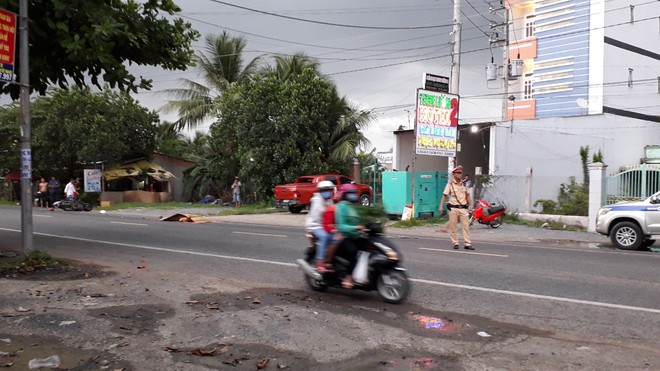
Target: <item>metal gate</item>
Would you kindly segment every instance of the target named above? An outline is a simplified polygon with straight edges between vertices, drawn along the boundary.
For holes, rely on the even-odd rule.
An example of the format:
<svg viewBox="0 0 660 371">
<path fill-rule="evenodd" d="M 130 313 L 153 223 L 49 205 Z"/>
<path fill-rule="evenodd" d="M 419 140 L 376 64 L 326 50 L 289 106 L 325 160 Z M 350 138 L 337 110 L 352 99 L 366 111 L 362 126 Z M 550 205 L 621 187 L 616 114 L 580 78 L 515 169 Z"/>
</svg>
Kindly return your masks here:
<svg viewBox="0 0 660 371">
<path fill-rule="evenodd" d="M 660 164 L 640 164 L 642 165 L 629 166 L 619 173 L 606 177 L 606 203 L 607 205 L 622 201 L 636 201 L 643 200 L 660 190 Z"/>
</svg>

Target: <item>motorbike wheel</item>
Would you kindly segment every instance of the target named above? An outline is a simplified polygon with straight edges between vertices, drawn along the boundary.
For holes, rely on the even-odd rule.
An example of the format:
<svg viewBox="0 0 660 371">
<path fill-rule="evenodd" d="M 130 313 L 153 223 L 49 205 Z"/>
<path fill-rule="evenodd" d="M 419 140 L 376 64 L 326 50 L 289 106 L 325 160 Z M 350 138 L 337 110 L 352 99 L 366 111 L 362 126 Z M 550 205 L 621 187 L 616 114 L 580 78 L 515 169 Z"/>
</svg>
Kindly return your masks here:
<svg viewBox="0 0 660 371">
<path fill-rule="evenodd" d="M 84 204 L 83 205 L 83 210 L 88 212 L 92 210 L 92 208 L 93 208 L 91 204 L 87 203 L 86 203 Z"/>
<path fill-rule="evenodd" d="M 488 225 L 492 228 L 497 228 L 500 226 L 501 226 L 503 220 L 503 216 L 500 216 L 496 218 Z"/>
<path fill-rule="evenodd" d="M 328 286 L 321 280 L 317 280 L 311 277 L 306 274 L 304 274 L 305 280 L 308 285 L 312 290 L 322 292 L 326 290 Z"/>
<path fill-rule="evenodd" d="M 403 302 L 408 296 L 410 292 L 410 282 L 405 272 L 392 269 L 393 270 L 384 271 L 378 278 L 376 284 L 377 291 L 382 300 L 388 303 L 397 304 Z"/>
</svg>

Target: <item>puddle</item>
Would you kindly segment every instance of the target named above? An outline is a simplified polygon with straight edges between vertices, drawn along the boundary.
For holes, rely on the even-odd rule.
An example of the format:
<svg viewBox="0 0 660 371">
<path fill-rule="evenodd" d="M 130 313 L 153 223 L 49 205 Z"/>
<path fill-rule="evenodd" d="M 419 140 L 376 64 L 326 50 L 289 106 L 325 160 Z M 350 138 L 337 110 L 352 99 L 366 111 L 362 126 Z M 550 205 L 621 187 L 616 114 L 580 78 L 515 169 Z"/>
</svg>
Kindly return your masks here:
<svg viewBox="0 0 660 371">
<path fill-rule="evenodd" d="M 29 360 L 37 358 L 44 358 L 54 355 L 58 355 L 61 361 L 58 370 L 69 370 L 74 371 L 107 369 L 114 370 L 119 369 L 130 370 L 135 369 L 130 363 L 119 359 L 110 353 L 98 350 L 83 349 L 64 346 L 58 337 L 33 335 L 27 336 L 0 333 L 0 339 L 9 339 L 10 342 L 0 341 L 0 352 L 10 353 L 6 356 L 0 356 L 0 368 L 11 370 L 28 370 Z"/>
<path fill-rule="evenodd" d="M 418 321 L 420 325 L 427 329 L 444 332 L 448 332 L 455 331 L 456 329 L 453 323 L 453 320 L 446 318 L 441 318 L 419 315 L 413 315 L 412 318 L 417 321 Z"/>
</svg>

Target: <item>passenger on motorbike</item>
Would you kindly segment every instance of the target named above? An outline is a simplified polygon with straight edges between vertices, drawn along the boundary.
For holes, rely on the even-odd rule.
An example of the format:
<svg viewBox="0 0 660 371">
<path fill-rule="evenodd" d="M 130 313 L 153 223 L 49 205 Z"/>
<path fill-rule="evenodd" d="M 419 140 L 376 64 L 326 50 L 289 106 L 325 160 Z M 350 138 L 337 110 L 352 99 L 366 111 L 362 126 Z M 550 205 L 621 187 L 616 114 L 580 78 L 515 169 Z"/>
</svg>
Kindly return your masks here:
<svg viewBox="0 0 660 371">
<path fill-rule="evenodd" d="M 349 262 L 349 266 L 342 283 L 342 287 L 346 289 L 352 289 L 354 285 L 352 275 L 353 270 L 357 262 L 357 251 L 373 249 L 374 247 L 363 235 L 362 231 L 365 230 L 365 226 L 360 224 L 360 221 L 356 206 L 359 200 L 358 189 L 354 184 L 346 184 L 341 187 L 342 196 L 342 200 L 337 204 L 335 214 L 337 231 L 344 237 L 338 248 L 336 254 Z M 394 250 L 389 249 L 382 251 L 392 260 L 398 260 L 398 255 Z"/>
<path fill-rule="evenodd" d="M 311 199 L 309 211 L 307 215 L 305 226 L 307 231 L 313 235 L 316 239 L 316 268 L 319 273 L 324 273 L 331 268 L 325 263 L 327 247 L 331 242 L 332 238 L 332 234 L 323 229 L 323 216 L 326 209 L 329 205 L 333 204 L 333 199 L 335 184 L 329 181 L 320 181 L 317 186 L 317 190 Z"/>
</svg>

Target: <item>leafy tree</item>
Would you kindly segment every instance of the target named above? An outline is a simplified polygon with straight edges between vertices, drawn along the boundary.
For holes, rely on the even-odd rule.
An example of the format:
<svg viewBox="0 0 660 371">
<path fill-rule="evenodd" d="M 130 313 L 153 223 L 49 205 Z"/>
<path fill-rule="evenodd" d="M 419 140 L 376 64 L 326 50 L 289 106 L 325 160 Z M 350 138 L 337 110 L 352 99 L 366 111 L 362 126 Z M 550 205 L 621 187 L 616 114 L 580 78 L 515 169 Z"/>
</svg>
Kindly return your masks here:
<svg viewBox="0 0 660 371">
<path fill-rule="evenodd" d="M 190 43 L 198 38 L 198 34 L 190 24 L 174 16 L 181 9 L 171 0 L 124 1 L 104 0 L 30 0 L 29 5 L 30 81 L 32 89 L 44 95 L 48 87 L 55 85 L 63 88 L 69 86 L 71 82 L 78 86 L 85 86 L 89 80 L 99 88 L 103 85 L 102 81 L 123 91 L 134 91 L 151 88 L 151 81 L 142 77 L 138 78 L 128 71 L 127 66 L 133 64 L 159 66 L 169 70 L 185 69 L 190 65 L 193 54 Z M 20 0 L 0 0 L 0 7 L 18 14 Z M 16 100 L 19 92 L 19 85 L 0 83 L 1 92 L 10 94 Z M 16 66 L 20 65 L 20 56 L 17 52 Z"/>
<path fill-rule="evenodd" d="M 244 80 L 256 72 L 260 61 L 260 57 L 255 58 L 246 65 L 243 64 L 243 51 L 245 47 L 245 38 L 229 36 L 225 30 L 221 35 L 214 36 L 210 35 L 205 38 L 206 53 L 201 53 L 195 56 L 195 60 L 200 69 L 205 85 L 189 79 L 180 79 L 185 87 L 178 89 L 170 89 L 166 93 L 177 99 L 167 103 L 162 109 L 165 112 L 177 111 L 180 117 L 176 124 L 176 129 L 195 128 L 205 120 L 217 117 L 218 113 L 218 99 L 225 90 L 233 84 Z"/>
<path fill-rule="evenodd" d="M 8 106 L 0 108 L 0 177 L 12 171 L 18 171 L 20 168 L 20 156 L 21 140 L 18 121 L 19 113 L 19 107 L 15 103 Z"/>
<path fill-rule="evenodd" d="M 211 146 L 219 152 L 215 160 L 224 163 L 227 170 L 239 168 L 242 177 L 254 185 L 254 190 L 263 195 L 270 195 L 274 186 L 283 182 L 292 180 L 303 174 L 326 172 L 334 168 L 333 164 L 329 162 L 330 150 L 327 146 L 327 141 L 340 118 L 332 103 L 337 100 L 334 85 L 316 75 L 312 69 L 305 69 L 297 79 L 281 82 L 275 74 L 256 76 L 251 80 L 230 88 L 221 101 L 222 114 L 218 122 L 211 126 Z M 224 173 L 226 183 L 239 172 L 233 171 Z"/>
<path fill-rule="evenodd" d="M 111 166 L 123 160 L 151 156 L 155 145 L 156 124 L 158 120 L 157 114 L 142 107 L 126 93 L 113 92 L 107 89 L 100 93 L 95 94 L 86 88 L 76 88 L 69 90 L 56 90 L 51 96 L 38 98 L 33 104 L 32 113 L 33 135 L 32 148 L 34 169 L 43 174 L 57 174 L 61 177 L 72 177 L 76 163 L 102 161 L 107 166 Z"/>
</svg>

